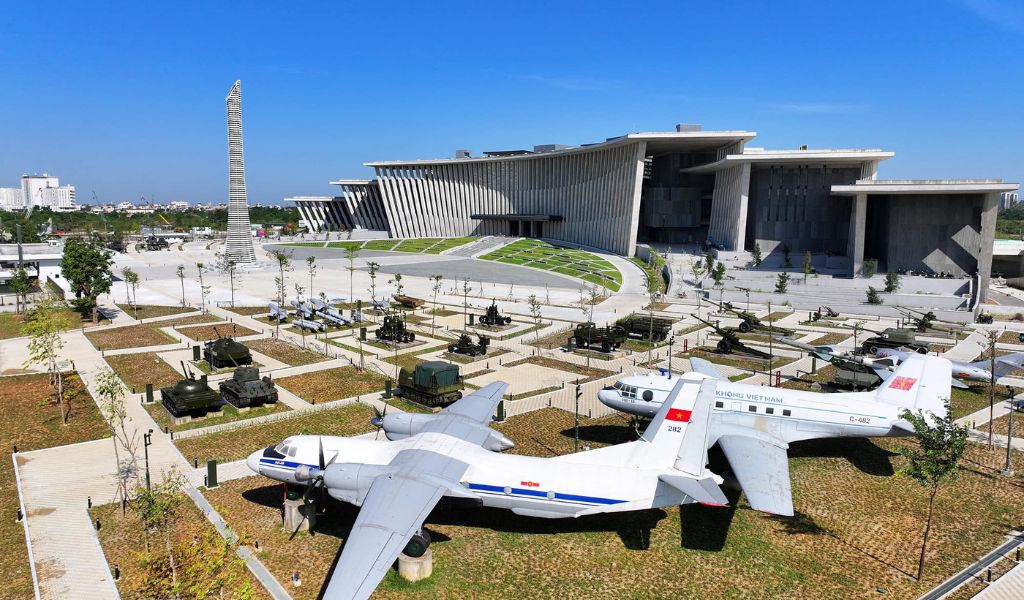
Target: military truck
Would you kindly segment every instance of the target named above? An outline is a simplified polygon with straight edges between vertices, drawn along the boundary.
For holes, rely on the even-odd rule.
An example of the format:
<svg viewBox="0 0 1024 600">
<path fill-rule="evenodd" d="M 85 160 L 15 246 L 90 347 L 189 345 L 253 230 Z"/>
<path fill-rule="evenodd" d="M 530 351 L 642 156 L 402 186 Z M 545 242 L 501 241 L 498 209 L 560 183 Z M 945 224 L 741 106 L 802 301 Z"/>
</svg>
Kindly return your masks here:
<svg viewBox="0 0 1024 600">
<path fill-rule="evenodd" d="M 381 340 L 397 343 L 408 343 L 415 340 L 415 333 L 407 329 L 405 321 L 400 315 L 394 314 L 388 314 L 383 317 L 383 321 L 381 325 L 376 331 L 376 337 Z"/>
<path fill-rule="evenodd" d="M 205 342 L 203 358 L 209 365 L 215 368 L 236 367 L 251 364 L 252 360 L 250 349 L 231 338 L 221 336 L 215 327 L 214 330 L 219 338 Z"/>
<path fill-rule="evenodd" d="M 864 328 L 859 329 L 875 334 L 862 342 L 860 346 L 862 351 L 871 354 L 876 354 L 880 348 L 889 348 L 893 349 L 904 348 L 922 354 L 928 354 L 928 344 L 918 343 L 916 334 L 913 329 L 901 328 L 887 328 L 880 332 Z"/>
<path fill-rule="evenodd" d="M 577 324 L 571 339 L 577 348 L 590 348 L 594 346 L 599 346 L 602 352 L 609 352 L 620 347 L 628 338 L 626 329 L 618 325 L 599 327 L 592 322 Z"/>
<path fill-rule="evenodd" d="M 196 379 L 191 371 L 182 363 L 182 368 L 187 377 L 179 381 L 173 386 L 160 388 L 162 404 L 169 413 L 176 418 L 187 417 L 204 417 L 208 412 L 221 410 L 222 401 L 219 393 L 209 387 L 206 375 L 202 375 L 200 379 Z"/>
<path fill-rule="evenodd" d="M 246 366 L 236 369 L 231 378 L 221 382 L 219 386 L 221 398 L 237 408 L 259 407 L 265 404 L 275 404 L 278 399 L 278 392 L 270 377 L 264 376 L 261 379 L 258 367 Z"/>
<path fill-rule="evenodd" d="M 448 405 L 460 399 L 465 385 L 462 379 L 457 365 L 441 361 L 429 361 L 418 364 L 413 370 L 402 368 L 399 374 L 398 388 L 393 392 L 404 399 L 431 407 Z"/>
<path fill-rule="evenodd" d="M 470 335 L 463 333 L 455 343 L 448 345 L 448 352 L 471 356 L 486 355 L 489 342 L 489 337 L 484 335 L 478 335 L 478 343 L 474 344 Z"/>
<path fill-rule="evenodd" d="M 623 327 L 627 331 L 627 335 L 636 336 L 646 340 L 657 342 L 666 340 L 671 334 L 673 321 L 670 319 L 639 314 L 632 314 L 617 321 L 616 325 Z"/>
<path fill-rule="evenodd" d="M 493 302 L 487 309 L 484 315 L 481 315 L 478 320 L 480 324 L 488 326 L 498 326 L 509 325 L 513 319 L 509 316 L 501 315 L 495 302 Z"/>
<path fill-rule="evenodd" d="M 706 321 L 695 316 L 694 318 L 700 322 L 712 328 L 721 337 L 716 346 L 719 352 L 727 354 L 738 352 L 765 359 L 769 359 L 772 357 L 767 353 L 749 346 L 743 343 L 738 336 L 735 329 L 726 327 L 721 327 L 716 324 Z"/>
<path fill-rule="evenodd" d="M 425 300 L 407 295 L 394 295 L 393 297 L 394 301 L 403 306 L 412 309 L 417 309 L 421 307 L 425 304 Z"/>
<path fill-rule="evenodd" d="M 146 251 L 155 251 L 169 248 L 169 244 L 166 239 L 153 235 L 149 235 L 145 241 Z"/>
</svg>

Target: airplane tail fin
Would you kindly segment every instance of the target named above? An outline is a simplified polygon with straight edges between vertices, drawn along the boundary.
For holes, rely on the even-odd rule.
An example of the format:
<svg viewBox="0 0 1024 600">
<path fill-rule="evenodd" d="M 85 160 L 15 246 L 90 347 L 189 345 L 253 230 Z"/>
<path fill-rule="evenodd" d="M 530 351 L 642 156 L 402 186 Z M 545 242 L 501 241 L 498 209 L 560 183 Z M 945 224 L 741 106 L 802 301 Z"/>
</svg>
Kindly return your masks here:
<svg viewBox="0 0 1024 600">
<path fill-rule="evenodd" d="M 1014 370 L 1024 368 L 1024 352 L 1014 353 L 996 357 L 994 375 L 997 380 L 1007 375 Z M 984 360 L 971 363 L 971 366 L 983 369 L 990 369 L 992 365 L 991 360 Z"/>
<path fill-rule="evenodd" d="M 920 410 L 927 411 L 938 417 L 945 417 L 945 402 L 949 400 L 951 392 L 951 362 L 945 358 L 915 354 L 903 361 L 887 380 L 875 391 L 875 399 L 880 402 L 914 411 Z"/>
</svg>

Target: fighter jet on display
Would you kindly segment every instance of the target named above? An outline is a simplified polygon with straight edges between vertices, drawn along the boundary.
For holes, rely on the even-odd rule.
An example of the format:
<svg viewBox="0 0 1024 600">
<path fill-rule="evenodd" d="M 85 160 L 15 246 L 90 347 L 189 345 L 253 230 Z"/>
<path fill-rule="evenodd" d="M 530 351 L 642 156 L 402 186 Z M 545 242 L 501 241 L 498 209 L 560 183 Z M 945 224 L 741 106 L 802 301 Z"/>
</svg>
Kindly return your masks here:
<svg viewBox="0 0 1024 600">
<path fill-rule="evenodd" d="M 990 383 L 993 379 L 992 360 L 982 360 L 969 363 L 965 363 L 951 360 L 952 376 L 956 387 L 966 388 L 967 386 L 959 381 L 966 381 L 976 383 Z M 996 357 L 995 363 L 994 380 L 997 381 L 1014 370 L 1024 367 L 1024 352 L 1018 352 Z M 897 364 L 905 360 L 914 353 L 904 350 L 879 348 L 878 355 L 880 359 L 892 359 Z"/>
<path fill-rule="evenodd" d="M 597 394 L 603 404 L 625 413 L 646 417 L 660 413 L 667 398 L 680 380 L 691 382 L 717 380 L 708 445 L 719 444 L 752 508 L 781 515 L 794 515 L 787 457 L 788 444 L 795 441 L 837 437 L 877 437 L 910 435 L 914 428 L 900 416 L 903 410 L 924 410 L 942 418 L 951 392 L 951 365 L 946 358 L 914 355 L 900 364 L 879 388 L 873 391 L 826 394 L 729 382 L 711 362 L 697 358 L 690 358 L 693 371 L 680 377 L 655 374 L 624 377 Z"/>
<path fill-rule="evenodd" d="M 718 486 L 723 480 L 706 469 L 710 416 L 718 381 L 692 382 L 677 379 L 641 440 L 553 458 L 540 458 L 496 453 L 512 446 L 511 440 L 487 426 L 508 385 L 497 381 L 469 395 L 436 414 L 386 414 L 378 422 L 389 440 L 298 435 L 253 454 L 246 461 L 251 470 L 275 480 L 308 486 L 304 497 L 309 504 L 321 489 L 333 498 L 362 507 L 322 597 L 326 600 L 368 598 L 401 553 L 421 557 L 430 542 L 421 525 L 443 495 L 481 506 L 509 509 L 516 514 L 545 518 L 556 518 L 674 506 L 688 503 L 727 504 L 727 499 Z M 315 515 L 315 506 L 307 505 L 304 514 Z"/>
</svg>

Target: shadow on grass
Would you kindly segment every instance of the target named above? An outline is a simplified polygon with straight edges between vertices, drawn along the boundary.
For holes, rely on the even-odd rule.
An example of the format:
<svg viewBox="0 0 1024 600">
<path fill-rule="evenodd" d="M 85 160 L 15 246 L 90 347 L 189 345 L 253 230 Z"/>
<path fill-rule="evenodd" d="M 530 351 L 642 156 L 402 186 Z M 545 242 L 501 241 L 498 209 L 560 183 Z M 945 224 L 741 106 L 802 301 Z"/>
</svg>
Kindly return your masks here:
<svg viewBox="0 0 1024 600">
<path fill-rule="evenodd" d="M 636 434 L 631 428 L 620 425 L 584 425 L 579 427 L 579 435 L 581 442 L 585 441 L 610 445 L 614 445 L 634 441 L 636 440 Z M 575 428 L 571 427 L 560 431 L 561 435 L 571 439 L 574 437 Z"/>
<path fill-rule="evenodd" d="M 896 474 L 890 459 L 898 454 L 884 449 L 867 438 L 833 438 L 795 442 L 790 445 L 789 452 L 790 458 L 845 458 L 856 468 L 862 472 L 869 475 L 888 477 Z"/>
</svg>

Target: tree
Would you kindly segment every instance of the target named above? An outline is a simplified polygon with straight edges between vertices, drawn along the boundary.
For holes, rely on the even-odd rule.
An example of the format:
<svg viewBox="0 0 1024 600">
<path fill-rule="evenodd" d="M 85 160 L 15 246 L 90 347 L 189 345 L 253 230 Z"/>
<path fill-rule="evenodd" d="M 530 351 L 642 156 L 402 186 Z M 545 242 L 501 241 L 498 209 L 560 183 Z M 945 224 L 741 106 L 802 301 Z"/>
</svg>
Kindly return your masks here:
<svg viewBox="0 0 1024 600">
<path fill-rule="evenodd" d="M 368 273 L 370 277 L 371 281 L 370 285 L 371 297 L 372 301 L 376 302 L 375 292 L 376 286 L 376 280 L 377 272 L 380 267 L 379 263 L 372 261 L 367 263 Z"/>
<path fill-rule="evenodd" d="M 539 334 L 541 326 L 541 304 L 535 293 L 528 296 L 528 303 L 531 315 L 535 323 L 536 339 L 539 343 Z"/>
<path fill-rule="evenodd" d="M 899 272 L 891 271 L 886 274 L 885 281 L 885 286 L 884 288 L 886 293 L 895 293 L 901 286 L 900 277 Z"/>
<path fill-rule="evenodd" d="M 462 286 L 464 302 L 464 330 L 468 325 L 468 296 L 472 289 L 469 285 L 469 277 L 463 279 L 463 286 Z"/>
<path fill-rule="evenodd" d="M 711 274 L 714 281 L 714 285 L 717 287 L 722 287 L 726 274 L 726 268 L 723 262 L 718 262 L 715 267 Z"/>
<path fill-rule="evenodd" d="M 131 307 L 132 307 L 137 319 L 137 289 L 140 279 L 138 273 L 129 267 L 123 267 L 121 270 L 121 275 L 126 287 L 126 296 Z"/>
<path fill-rule="evenodd" d="M 309 274 L 310 284 L 309 289 L 309 293 L 310 297 L 314 297 L 314 291 L 313 280 L 317 269 L 315 256 L 310 255 L 306 259 L 307 269 Z"/>
<path fill-rule="evenodd" d="M 783 294 L 787 292 L 790 275 L 788 272 L 780 272 L 777 276 L 777 280 L 775 286 L 775 293 Z"/>
<path fill-rule="evenodd" d="M 712 249 L 709 248 L 705 256 L 704 261 L 704 272 L 708 273 L 712 273 L 716 261 Z"/>
<path fill-rule="evenodd" d="M 877 289 L 872 286 L 869 286 L 866 292 L 866 298 L 868 303 L 875 305 L 882 304 L 883 301 L 879 294 Z"/>
<path fill-rule="evenodd" d="M 29 314 L 29 319 L 23 330 L 30 336 L 28 346 L 29 358 L 24 363 L 26 367 L 33 364 L 44 365 L 50 375 L 50 383 L 54 393 L 54 403 L 58 406 L 62 424 L 67 425 L 70 414 L 70 405 L 64 393 L 63 376 L 60 364 L 60 351 L 65 347 L 61 335 L 67 328 L 67 321 L 62 313 L 66 305 L 52 297 L 46 296 Z"/>
<path fill-rule="evenodd" d="M 23 267 L 18 267 L 13 277 L 8 282 L 11 291 L 15 294 L 16 304 L 16 313 L 19 314 L 27 310 L 27 295 L 32 289 L 31 281 L 25 268 Z"/>
<path fill-rule="evenodd" d="M 433 297 L 432 321 L 431 325 L 432 331 L 435 327 L 436 319 L 436 314 L 438 309 L 437 304 L 437 296 L 442 287 L 442 282 L 443 278 L 442 275 L 433 275 L 429 278 L 433 281 L 432 287 Z"/>
<path fill-rule="evenodd" d="M 344 255 L 349 264 L 346 268 L 349 272 L 350 276 L 350 290 L 349 301 L 354 303 L 354 283 L 353 285 L 355 267 L 354 266 L 354 261 L 357 257 L 359 252 L 357 247 L 346 247 L 344 250 Z"/>
<path fill-rule="evenodd" d="M 172 467 L 171 471 L 164 474 L 163 481 L 154 485 L 149 489 L 141 485 L 135 488 L 133 505 L 136 509 L 147 531 L 157 531 L 163 533 L 166 553 L 171 577 L 170 589 L 174 595 L 178 589 L 178 574 L 171 534 L 174 523 L 184 499 L 182 491 L 185 479 Z"/>
<path fill-rule="evenodd" d="M 876 261 L 872 258 L 868 258 L 863 262 L 862 270 L 864 277 L 869 278 L 873 277 L 876 272 Z"/>
<path fill-rule="evenodd" d="M 278 293 L 277 297 L 278 307 L 285 307 L 285 297 L 286 283 L 285 272 L 291 270 L 291 253 L 278 249 L 271 251 L 271 255 L 278 265 L 279 272 L 275 279 L 276 288 Z M 279 337 L 280 321 L 275 319 L 275 337 Z"/>
<path fill-rule="evenodd" d="M 234 308 L 235 275 L 237 270 L 237 264 L 234 260 L 228 259 L 225 264 L 225 269 L 229 276 L 231 299 L 231 307 Z"/>
<path fill-rule="evenodd" d="M 198 272 L 201 294 L 202 311 L 207 313 L 206 304 L 206 300 L 210 292 L 210 287 L 204 285 L 203 276 L 204 262 L 197 262 L 196 265 Z"/>
<path fill-rule="evenodd" d="M 93 324 L 98 322 L 98 311 L 97 298 L 101 295 L 109 292 L 112 285 L 112 254 L 98 243 L 80 238 L 73 238 L 66 241 L 60 265 L 62 274 L 70 285 L 77 297 L 73 302 L 76 308 L 82 311 L 91 311 Z"/>
<path fill-rule="evenodd" d="M 105 369 L 96 376 L 96 388 L 100 408 L 110 431 L 114 445 L 118 479 L 118 496 L 125 502 L 130 500 L 130 483 L 138 484 L 138 472 L 136 452 L 139 443 L 134 430 L 130 433 L 127 426 L 130 421 L 124 398 L 126 390 L 119 377 L 109 369 Z"/>
<path fill-rule="evenodd" d="M 782 246 L 782 251 L 784 256 L 783 267 L 788 268 L 792 267 L 790 256 L 791 249 L 785 242 Z"/>
<path fill-rule="evenodd" d="M 400 273 L 396 273 L 393 278 L 394 279 L 389 280 L 389 284 L 395 284 L 395 294 L 399 296 L 403 294 L 404 287 L 402 283 L 402 276 Z"/>
<path fill-rule="evenodd" d="M 810 251 L 806 251 L 804 255 L 802 267 L 803 276 L 803 280 L 805 284 L 809 275 L 813 269 L 812 256 Z"/>
<path fill-rule="evenodd" d="M 184 283 L 185 273 L 185 269 L 183 265 L 179 265 L 176 269 L 176 275 L 179 279 L 181 284 L 182 297 L 181 298 L 181 304 L 184 308 L 186 305 Z"/>
<path fill-rule="evenodd" d="M 763 261 L 762 251 L 758 243 L 755 242 L 753 247 L 751 251 L 753 262 L 755 267 L 759 267 Z"/>
<path fill-rule="evenodd" d="M 693 282 L 695 286 L 698 284 L 703 277 L 705 273 L 702 262 L 698 260 L 693 260 L 691 263 L 691 273 L 693 276 Z"/>
<path fill-rule="evenodd" d="M 941 484 L 956 477 L 959 461 L 965 450 L 968 432 L 966 427 L 958 426 L 953 418 L 949 400 L 946 398 L 944 416 L 940 418 L 930 413 L 926 415 L 919 409 L 915 414 L 908 410 L 904 410 L 901 417 L 912 425 L 918 445 L 902 447 L 899 451 L 907 460 L 908 464 L 900 470 L 901 474 L 909 476 L 927 489 L 929 496 L 929 508 L 918 565 L 917 580 L 922 578 L 928 541 L 934 513 L 934 500 Z"/>
</svg>

